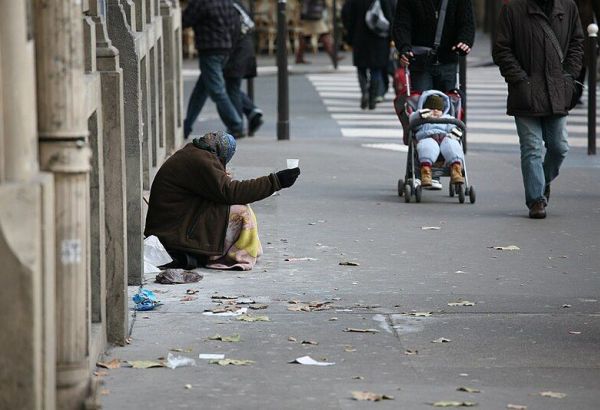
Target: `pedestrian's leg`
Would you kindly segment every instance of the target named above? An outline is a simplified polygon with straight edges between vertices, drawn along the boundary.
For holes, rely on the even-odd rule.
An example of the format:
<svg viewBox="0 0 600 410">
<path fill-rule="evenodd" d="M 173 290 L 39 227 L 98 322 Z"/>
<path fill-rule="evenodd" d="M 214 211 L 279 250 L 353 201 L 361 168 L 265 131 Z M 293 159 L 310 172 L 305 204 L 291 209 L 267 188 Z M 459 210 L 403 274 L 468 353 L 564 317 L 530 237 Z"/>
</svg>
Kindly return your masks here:
<svg viewBox="0 0 600 410">
<path fill-rule="evenodd" d="M 241 90 L 241 84 L 242 78 L 225 77 L 225 81 L 227 93 L 232 103 L 241 118 L 243 116 Z"/>
<path fill-rule="evenodd" d="M 248 121 L 248 135 L 253 136 L 258 129 L 263 123 L 262 116 L 263 118 L 263 113 L 245 93 L 241 91 L 241 96 L 242 108 L 243 112 L 246 116 Z"/>
<path fill-rule="evenodd" d="M 193 125 L 201 111 L 208 95 L 205 86 L 202 71 L 195 85 L 189 100 L 186 115 L 184 122 L 184 138 L 188 138 L 193 129 Z M 200 57 L 200 67 L 202 64 L 202 57 Z"/>
<path fill-rule="evenodd" d="M 542 158 L 543 145 L 542 128 L 542 119 L 535 117 L 515 117 L 515 121 L 520 144 L 521 158 L 521 169 L 525 191 L 526 203 L 529 208 L 538 201 L 545 201 L 543 194 L 545 183 L 544 170 Z"/>
<path fill-rule="evenodd" d="M 549 185 L 559 174 L 559 169 L 568 152 L 569 148 L 567 138 L 568 135 L 566 126 L 567 116 L 562 116 L 558 117 L 554 116 L 552 117 L 545 117 L 542 119 L 543 133 L 543 137 L 546 148 L 546 152 L 543 165 L 546 186 L 544 192 L 547 199 L 549 196 Z"/>
<path fill-rule="evenodd" d="M 344 58 L 342 57 L 344 56 L 337 56 L 336 58 L 333 41 L 330 33 L 324 33 L 326 34 L 322 34 L 320 40 L 323 45 L 324 50 L 325 50 L 330 57 L 333 64 L 334 64 Z"/>
<path fill-rule="evenodd" d="M 257 109 L 256 105 L 254 103 L 248 96 L 245 92 L 241 91 L 240 93 L 242 108 L 243 115 L 244 115 L 248 118 L 252 113 L 253 111 Z"/>
<path fill-rule="evenodd" d="M 308 64 L 309 62 L 304 60 L 304 52 L 306 45 L 306 36 L 302 33 L 299 37 L 299 45 L 297 50 L 296 51 L 296 64 Z"/>
<path fill-rule="evenodd" d="M 201 69 L 203 76 L 206 75 L 206 79 L 204 83 L 208 94 L 215 103 L 220 117 L 227 127 L 229 132 L 235 137 L 239 137 L 243 136 L 243 127 L 242 120 L 236 109 L 232 103 L 226 91 L 225 82 L 223 75 L 223 67 L 227 57 L 223 55 L 211 55 L 201 60 Z"/>
<path fill-rule="evenodd" d="M 375 109 L 377 102 L 377 97 L 379 96 L 381 87 L 382 77 L 382 69 L 378 68 L 370 68 L 369 97 L 369 109 Z"/>
<path fill-rule="evenodd" d="M 361 92 L 361 98 L 360 107 L 364 110 L 368 108 L 369 98 L 368 94 L 369 90 L 369 85 L 367 69 L 363 67 L 357 67 L 357 72 L 359 84 Z"/>
</svg>

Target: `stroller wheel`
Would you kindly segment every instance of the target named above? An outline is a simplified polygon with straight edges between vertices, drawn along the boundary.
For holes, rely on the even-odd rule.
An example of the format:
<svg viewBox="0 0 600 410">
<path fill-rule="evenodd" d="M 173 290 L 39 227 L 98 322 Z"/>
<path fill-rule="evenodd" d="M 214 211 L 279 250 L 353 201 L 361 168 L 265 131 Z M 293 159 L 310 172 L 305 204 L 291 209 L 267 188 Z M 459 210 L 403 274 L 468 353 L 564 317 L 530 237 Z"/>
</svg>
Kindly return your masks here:
<svg viewBox="0 0 600 410">
<path fill-rule="evenodd" d="M 422 192 L 422 185 L 421 187 L 420 185 L 416 187 L 415 192 L 415 198 L 417 203 L 419 203 L 421 202 Z"/>
<path fill-rule="evenodd" d="M 469 199 L 471 204 L 475 203 L 476 199 L 476 195 L 473 186 L 470 186 L 469 189 Z"/>
<path fill-rule="evenodd" d="M 454 197 L 455 193 L 454 186 L 451 182 L 449 185 L 449 195 L 450 197 Z"/>
<path fill-rule="evenodd" d="M 457 194 L 458 192 L 459 203 L 463 204 L 465 201 L 465 194 L 464 185 L 462 184 L 457 184 L 456 188 Z"/>
<path fill-rule="evenodd" d="M 397 186 L 398 194 L 401 198 L 403 196 L 404 192 L 404 182 L 401 178 L 400 180 L 399 178 Z"/>
<path fill-rule="evenodd" d="M 407 185 L 404 185 L 404 199 L 406 203 L 409 203 L 411 199 L 411 188 L 409 184 L 405 184 Z"/>
</svg>

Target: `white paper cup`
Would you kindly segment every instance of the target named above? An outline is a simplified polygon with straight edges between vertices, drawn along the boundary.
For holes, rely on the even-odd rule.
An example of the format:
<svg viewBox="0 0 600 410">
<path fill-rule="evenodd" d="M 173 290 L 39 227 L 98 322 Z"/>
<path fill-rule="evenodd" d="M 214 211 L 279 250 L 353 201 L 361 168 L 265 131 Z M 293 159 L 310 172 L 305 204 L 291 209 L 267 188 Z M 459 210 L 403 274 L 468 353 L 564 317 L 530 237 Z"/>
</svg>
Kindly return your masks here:
<svg viewBox="0 0 600 410">
<path fill-rule="evenodd" d="M 297 168 L 299 164 L 299 159 L 287 159 L 287 167 L 288 169 Z"/>
</svg>

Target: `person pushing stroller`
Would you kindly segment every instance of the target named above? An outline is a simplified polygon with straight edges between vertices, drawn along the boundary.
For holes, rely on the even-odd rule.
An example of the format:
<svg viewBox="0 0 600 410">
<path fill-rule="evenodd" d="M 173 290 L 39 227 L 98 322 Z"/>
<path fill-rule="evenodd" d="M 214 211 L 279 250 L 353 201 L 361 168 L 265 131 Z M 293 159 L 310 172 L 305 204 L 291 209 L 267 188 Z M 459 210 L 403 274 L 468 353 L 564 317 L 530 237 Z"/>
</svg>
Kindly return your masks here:
<svg viewBox="0 0 600 410">
<path fill-rule="evenodd" d="M 430 123 L 426 122 L 415 127 L 413 131 L 413 135 L 417 142 L 416 147 L 420 165 L 421 187 L 432 187 L 432 167 L 436 162 L 440 153 L 444 156 L 445 165 L 450 169 L 451 184 L 461 184 L 465 182 L 463 175 L 464 154 L 458 139 L 462 137 L 462 132 L 454 124 L 446 123 Z M 416 118 L 426 119 L 431 118 L 455 118 L 450 115 L 451 105 L 449 97 L 445 94 L 436 90 L 427 90 L 419 98 L 418 110 L 412 113 L 410 117 L 411 122 Z"/>
</svg>

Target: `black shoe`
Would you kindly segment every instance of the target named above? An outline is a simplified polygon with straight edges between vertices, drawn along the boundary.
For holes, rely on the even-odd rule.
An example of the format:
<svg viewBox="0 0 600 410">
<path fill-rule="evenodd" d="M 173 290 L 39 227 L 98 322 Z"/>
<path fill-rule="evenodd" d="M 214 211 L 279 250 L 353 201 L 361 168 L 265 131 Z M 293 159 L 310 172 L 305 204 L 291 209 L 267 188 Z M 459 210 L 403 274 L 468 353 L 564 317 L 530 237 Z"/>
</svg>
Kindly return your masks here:
<svg viewBox="0 0 600 410">
<path fill-rule="evenodd" d="M 377 102 L 375 98 L 371 99 L 369 99 L 369 101 L 368 106 L 369 110 L 374 110 L 376 108 Z"/>
<path fill-rule="evenodd" d="M 257 110 L 251 113 L 248 119 L 248 134 L 249 136 L 253 136 L 258 129 L 263 125 L 263 121 L 262 118 L 263 114 L 261 111 Z"/>
<path fill-rule="evenodd" d="M 367 95 L 362 95 L 361 99 L 360 106 L 361 109 L 366 110 L 369 104 L 369 99 Z"/>
<path fill-rule="evenodd" d="M 533 219 L 542 219 L 546 218 L 545 201 L 541 200 L 537 201 L 530 207 L 529 212 L 529 217 Z"/>
<path fill-rule="evenodd" d="M 546 199 L 546 202 L 550 202 L 549 201 L 551 190 L 550 184 L 546 184 L 543 194 Z"/>
<path fill-rule="evenodd" d="M 186 120 L 185 122 L 184 120 L 183 133 L 184 140 L 187 140 L 192 131 L 192 128 L 187 126 L 186 124 Z"/>
</svg>

